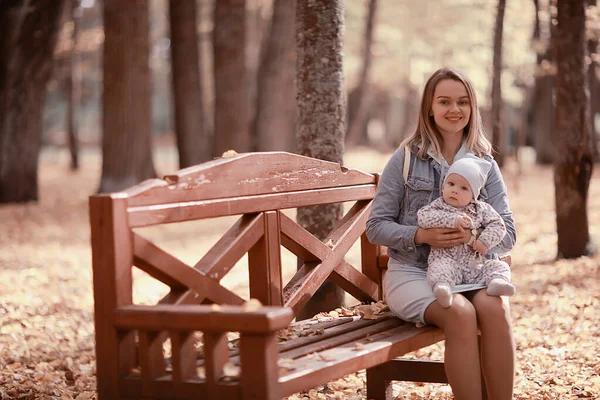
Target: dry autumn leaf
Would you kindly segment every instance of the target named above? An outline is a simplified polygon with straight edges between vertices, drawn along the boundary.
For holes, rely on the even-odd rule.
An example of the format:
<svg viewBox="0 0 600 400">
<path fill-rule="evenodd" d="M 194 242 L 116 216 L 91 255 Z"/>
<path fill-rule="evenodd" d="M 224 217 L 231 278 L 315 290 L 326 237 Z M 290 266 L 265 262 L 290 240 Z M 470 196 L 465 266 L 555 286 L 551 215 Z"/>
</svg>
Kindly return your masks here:
<svg viewBox="0 0 600 400">
<path fill-rule="evenodd" d="M 258 310 L 263 307 L 262 303 L 259 300 L 255 299 L 250 299 L 242 305 L 242 309 L 245 311 L 254 311 Z"/>
<path fill-rule="evenodd" d="M 68 173 L 61 162 L 64 152 L 50 164 L 47 153 L 42 155 L 40 167 L 40 200 L 39 204 L 3 205 L 0 209 L 0 341 L 0 399 L 67 399 L 90 400 L 96 398 L 96 390 L 93 306 L 89 237 L 88 195 L 97 189 L 98 167 L 86 165 L 76 174 Z M 552 399 L 560 400 L 595 399 L 600 391 L 599 342 L 600 330 L 600 255 L 569 260 L 554 261 L 557 238 L 552 201 L 531 201 L 531 193 L 536 193 L 536 199 L 553 198 L 552 168 L 528 166 L 526 174 L 516 180 L 509 163 L 505 175 L 518 232 L 518 242 L 512 254 L 512 274 L 518 292 L 511 298 L 511 312 L 517 352 L 515 400 Z M 192 264 L 209 248 L 197 240 L 201 234 L 216 243 L 215 231 L 227 232 L 231 224 L 211 220 L 210 225 L 170 226 L 148 229 L 148 237 Z M 318 394 L 346 400 L 366 400 L 365 373 L 362 371 L 328 383 L 287 398 L 313 400 Z M 413 398 L 444 400 L 453 398 L 447 385 L 393 382 L 394 393 L 402 400 Z M 134 280 L 133 295 L 136 304 L 156 304 L 170 289 L 134 267 L 132 275 Z M 590 233 L 594 242 L 600 242 L 600 175 L 594 173 L 589 196 Z M 444 343 L 404 355 L 414 359 L 443 359 Z M 246 270 L 236 267 L 225 277 L 235 284 L 247 280 Z M 358 309 L 347 307 L 335 310 L 341 318 L 356 315 Z M 349 253 L 348 262 L 360 260 L 360 253 Z M 240 286 L 231 290 L 241 296 L 248 295 Z M 295 270 L 295 257 L 283 263 Z M 326 320 L 334 320 L 328 313 Z"/>
</svg>

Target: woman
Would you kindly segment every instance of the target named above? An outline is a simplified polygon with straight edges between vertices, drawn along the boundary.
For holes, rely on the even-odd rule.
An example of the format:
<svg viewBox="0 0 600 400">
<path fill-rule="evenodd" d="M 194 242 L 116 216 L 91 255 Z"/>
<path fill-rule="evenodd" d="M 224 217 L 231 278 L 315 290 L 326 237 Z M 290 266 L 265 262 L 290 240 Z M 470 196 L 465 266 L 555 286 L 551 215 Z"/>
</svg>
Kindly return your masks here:
<svg viewBox="0 0 600 400">
<path fill-rule="evenodd" d="M 445 331 L 445 370 L 456 399 L 481 399 L 481 369 L 483 372 L 490 400 L 511 399 L 514 385 L 515 351 L 508 301 L 503 297 L 488 296 L 482 285 L 459 285 L 453 288 L 452 307 L 444 308 L 436 301 L 430 285 L 426 281 L 427 259 L 430 248 L 446 248 L 470 242 L 472 231 L 440 228 L 424 229 L 417 227 L 417 210 L 440 196 L 443 179 L 450 165 L 469 152 L 493 163 L 479 199 L 488 203 L 500 214 L 507 228 L 507 233 L 499 245 L 490 251 L 488 257 L 495 257 L 512 249 L 516 239 L 516 233 L 506 189 L 500 170 L 491 155 L 491 145 L 485 137 L 475 92 L 469 78 L 459 71 L 443 67 L 431 76 L 425 85 L 416 131 L 406 139 L 388 162 L 380 178 L 370 217 L 367 223 L 367 237 L 373 243 L 387 246 L 390 258 L 384 288 L 387 302 L 391 310 L 399 317 L 410 322 L 436 325 Z M 411 151 L 408 178 L 403 177 L 405 146 Z M 479 354 L 477 334 L 478 328 L 481 332 L 481 359 Z"/>
</svg>

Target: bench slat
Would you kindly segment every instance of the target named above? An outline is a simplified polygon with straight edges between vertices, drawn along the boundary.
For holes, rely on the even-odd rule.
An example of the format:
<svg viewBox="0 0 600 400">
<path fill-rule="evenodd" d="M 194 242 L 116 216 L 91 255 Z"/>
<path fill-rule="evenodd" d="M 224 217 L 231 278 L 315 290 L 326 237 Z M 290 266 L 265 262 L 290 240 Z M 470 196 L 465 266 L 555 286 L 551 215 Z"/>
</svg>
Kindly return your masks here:
<svg viewBox="0 0 600 400">
<path fill-rule="evenodd" d="M 365 207 L 329 236 L 335 236 L 341 238 L 338 242 L 333 244 L 333 248 L 330 249 L 320 241 L 312 236 L 303 238 L 305 248 L 313 248 L 312 252 L 317 252 L 322 253 L 318 256 L 323 260 L 320 264 L 310 263 L 305 263 L 288 283 L 284 290 L 284 304 L 289 307 L 293 308 L 297 311 L 303 307 L 309 299 L 329 276 L 341 261 L 352 246 L 358 239 L 364 230 L 364 226 L 371 207 Z M 281 215 L 281 227 L 284 234 L 290 236 L 291 232 L 288 228 L 294 223 L 288 218 Z M 296 228 L 294 232 L 303 232 Z"/>
<path fill-rule="evenodd" d="M 206 305 L 156 305 L 152 306 L 140 305 L 118 307 L 114 315 L 115 319 L 114 327 L 121 330 L 154 330 L 193 331 L 191 330 L 218 332 L 226 331 L 233 332 L 264 333 L 276 331 L 287 327 L 294 317 L 293 311 L 289 308 L 264 306 L 256 310 L 249 310 L 239 306 L 220 306 L 216 308 Z"/>
<path fill-rule="evenodd" d="M 167 282 L 171 282 L 177 285 L 175 288 L 188 287 L 203 297 L 217 303 L 240 305 L 244 303 L 244 299 L 222 286 L 216 281 L 212 279 L 168 253 L 164 251 L 151 242 L 135 232 L 133 232 L 134 246 L 134 261 L 135 265 L 157 279 L 168 277 Z"/>
<path fill-rule="evenodd" d="M 286 359 L 297 359 L 312 353 L 319 352 L 332 348 L 337 347 L 349 342 L 353 342 L 396 327 L 404 323 L 396 318 L 386 318 L 381 320 L 360 320 L 370 322 L 363 325 L 356 323 L 342 325 L 346 328 L 338 329 L 339 333 L 319 341 L 301 346 L 291 350 L 282 352 L 280 356 Z"/>
<path fill-rule="evenodd" d="M 128 208 L 129 224 L 131 228 L 186 221 L 190 221 L 205 218 L 210 218 L 300 207 L 313 205 L 372 199 L 374 197 L 376 188 L 374 184 L 361 185 L 333 188 L 305 190 L 300 192 L 279 193 L 263 195 L 234 197 L 223 199 L 169 203 L 147 206 L 134 206 Z"/>
<path fill-rule="evenodd" d="M 292 365 L 296 368 L 282 374 L 279 379 L 282 386 L 284 396 L 298 392 L 308 387 L 313 387 L 339 378 L 351 373 L 377 365 L 407 353 L 438 342 L 444 339 L 443 332 L 438 328 L 430 326 L 418 328 L 411 324 L 405 323 L 397 327 L 361 340 L 346 344 L 295 360 Z"/>
<path fill-rule="evenodd" d="M 130 206 L 138 206 L 177 202 L 209 200 L 222 198 L 287 192 L 375 183 L 375 176 L 358 170 L 344 167 L 336 163 L 283 152 L 243 153 L 235 157 L 219 159 L 183 169 L 173 174 L 164 176 L 164 180 L 155 179 L 143 182 L 127 190 Z"/>
</svg>

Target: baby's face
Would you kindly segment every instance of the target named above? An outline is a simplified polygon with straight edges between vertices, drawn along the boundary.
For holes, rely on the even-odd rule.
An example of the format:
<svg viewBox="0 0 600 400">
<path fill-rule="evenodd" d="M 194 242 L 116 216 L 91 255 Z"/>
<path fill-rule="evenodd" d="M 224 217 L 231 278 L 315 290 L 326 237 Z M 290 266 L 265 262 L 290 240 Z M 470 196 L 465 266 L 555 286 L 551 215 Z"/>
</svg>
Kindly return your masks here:
<svg viewBox="0 0 600 400">
<path fill-rule="evenodd" d="M 450 174 L 443 186 L 442 195 L 446 203 L 455 207 L 466 207 L 473 199 L 473 194 L 470 186 L 467 180 L 463 176 L 456 174 Z"/>
</svg>

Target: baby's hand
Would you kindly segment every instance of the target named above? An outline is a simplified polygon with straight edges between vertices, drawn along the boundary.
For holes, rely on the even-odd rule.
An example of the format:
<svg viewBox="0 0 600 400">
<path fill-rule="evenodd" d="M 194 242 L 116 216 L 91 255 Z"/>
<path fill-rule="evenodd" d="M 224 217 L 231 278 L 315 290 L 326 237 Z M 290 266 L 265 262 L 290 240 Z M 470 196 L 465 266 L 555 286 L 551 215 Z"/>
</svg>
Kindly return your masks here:
<svg viewBox="0 0 600 400">
<path fill-rule="evenodd" d="M 457 224 L 456 228 L 457 228 L 462 232 L 464 232 L 464 229 L 468 229 L 470 227 L 471 223 L 471 218 L 467 216 L 459 216 L 457 220 Z"/>
<path fill-rule="evenodd" d="M 477 240 L 472 244 L 472 248 L 476 251 L 483 255 L 487 254 L 488 250 L 488 249 L 482 241 L 478 240 Z"/>
</svg>

